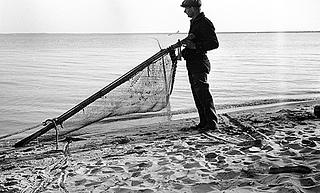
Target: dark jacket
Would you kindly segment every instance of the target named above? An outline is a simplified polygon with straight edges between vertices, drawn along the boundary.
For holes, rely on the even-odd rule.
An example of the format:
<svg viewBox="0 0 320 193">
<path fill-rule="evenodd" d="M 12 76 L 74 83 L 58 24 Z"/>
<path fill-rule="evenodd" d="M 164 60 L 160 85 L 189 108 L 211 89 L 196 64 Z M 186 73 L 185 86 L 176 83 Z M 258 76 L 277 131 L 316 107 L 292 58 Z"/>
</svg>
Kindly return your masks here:
<svg viewBox="0 0 320 193">
<path fill-rule="evenodd" d="M 210 62 L 206 54 L 210 50 L 215 49 L 219 47 L 219 43 L 216 35 L 214 26 L 210 20 L 206 17 L 202 11 L 196 18 L 190 21 L 189 37 L 191 33 L 193 37 L 191 41 L 196 44 L 196 50 L 192 49 L 186 48 L 182 51 L 182 55 L 186 61 L 187 70 L 192 73 L 203 72 L 210 73 Z"/>
</svg>

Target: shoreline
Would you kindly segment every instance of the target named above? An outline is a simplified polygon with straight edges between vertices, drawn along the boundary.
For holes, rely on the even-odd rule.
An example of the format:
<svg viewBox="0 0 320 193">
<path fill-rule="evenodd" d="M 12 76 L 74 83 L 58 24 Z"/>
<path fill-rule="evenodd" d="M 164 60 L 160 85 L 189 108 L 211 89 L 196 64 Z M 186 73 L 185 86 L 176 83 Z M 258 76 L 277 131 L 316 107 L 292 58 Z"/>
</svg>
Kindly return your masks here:
<svg viewBox="0 0 320 193">
<path fill-rule="evenodd" d="M 124 129 L 132 127 L 143 127 L 149 124 L 159 124 L 167 122 L 169 123 L 176 120 L 191 119 L 197 120 L 198 115 L 195 108 L 191 109 L 172 111 L 168 112 L 163 110 L 159 112 L 126 115 L 114 117 L 110 117 L 92 124 L 88 125 L 84 128 L 81 128 L 75 131 L 70 134 L 71 136 L 75 135 L 75 136 L 88 134 L 97 132 L 104 133 L 115 132 L 120 129 Z M 257 100 L 236 104 L 232 104 L 216 105 L 217 114 L 242 112 L 267 108 L 271 108 L 284 107 L 289 105 L 302 104 L 320 104 L 320 98 L 307 98 L 305 99 L 275 99 Z M 0 149 L 5 146 L 1 144 L 5 143 L 10 145 L 14 143 L 13 141 L 21 139 L 36 131 L 37 128 L 31 131 L 24 135 L 18 134 L 11 137 L 6 137 L 7 139 L 0 139 L 0 145 Z M 64 134 L 71 132 L 64 128 L 60 130 L 62 138 Z M 49 134 L 49 138 L 53 141 L 54 134 L 51 129 L 51 134 Z M 90 132 L 85 132 L 84 130 L 88 130 Z M 108 128 L 106 132 L 104 128 Z"/>
</svg>

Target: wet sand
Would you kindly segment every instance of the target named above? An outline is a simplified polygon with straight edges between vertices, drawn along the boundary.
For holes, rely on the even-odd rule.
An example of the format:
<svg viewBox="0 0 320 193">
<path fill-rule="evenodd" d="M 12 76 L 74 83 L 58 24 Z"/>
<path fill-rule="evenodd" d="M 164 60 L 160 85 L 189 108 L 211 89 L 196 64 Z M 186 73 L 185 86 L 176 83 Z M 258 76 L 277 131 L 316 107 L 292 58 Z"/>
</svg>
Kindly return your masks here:
<svg viewBox="0 0 320 193">
<path fill-rule="evenodd" d="M 122 128 L 109 131 L 104 133 L 102 128 L 93 133 L 74 136 L 60 139 L 58 151 L 53 142 L 33 142 L 26 147 L 17 149 L 10 148 L 12 141 L 2 144 L 0 155 L 1 176 L 0 181 L 0 192 L 115 192 L 120 193 L 143 192 L 189 192 L 202 193 L 211 192 L 240 193 L 259 192 L 297 193 L 301 192 L 312 193 L 320 192 L 320 119 L 313 114 L 314 105 L 319 105 L 320 101 L 309 101 L 274 105 L 224 110 L 219 111 L 219 130 L 205 134 L 200 134 L 196 131 L 184 131 L 198 122 L 198 118 L 186 118 L 169 121 Z"/>
</svg>

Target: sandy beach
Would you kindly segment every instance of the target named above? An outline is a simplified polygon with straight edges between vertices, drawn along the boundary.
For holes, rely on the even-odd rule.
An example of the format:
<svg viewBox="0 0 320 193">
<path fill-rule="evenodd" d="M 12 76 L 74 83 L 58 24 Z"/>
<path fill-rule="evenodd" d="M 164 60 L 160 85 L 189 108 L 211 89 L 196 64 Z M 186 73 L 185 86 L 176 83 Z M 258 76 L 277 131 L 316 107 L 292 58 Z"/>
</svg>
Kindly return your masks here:
<svg viewBox="0 0 320 193">
<path fill-rule="evenodd" d="M 320 193 L 320 119 L 314 115 L 314 105 L 320 105 L 320 100 L 314 101 L 296 102 L 266 106 L 257 106 L 227 109 L 219 111 L 219 130 L 205 134 L 201 134 L 187 129 L 198 122 L 198 118 L 186 118 L 158 123 L 152 123 L 105 132 L 101 129 L 97 133 L 84 134 L 60 139 L 58 151 L 54 142 L 33 142 L 26 147 L 15 149 L 10 147 L 12 141 L 1 142 L 0 161 L 1 174 L 0 183 L 0 192 L 79 192 L 144 193 L 160 192 L 224 193 L 248 193 L 252 192 L 267 193 Z"/>
</svg>

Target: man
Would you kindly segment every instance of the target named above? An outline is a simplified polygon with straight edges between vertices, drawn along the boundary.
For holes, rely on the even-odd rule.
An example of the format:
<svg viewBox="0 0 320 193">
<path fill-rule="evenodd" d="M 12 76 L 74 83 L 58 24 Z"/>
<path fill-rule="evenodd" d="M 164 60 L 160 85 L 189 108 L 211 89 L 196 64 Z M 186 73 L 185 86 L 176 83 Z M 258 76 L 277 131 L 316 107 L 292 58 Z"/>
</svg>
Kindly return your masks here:
<svg viewBox="0 0 320 193">
<path fill-rule="evenodd" d="M 190 129 L 196 129 L 200 132 L 205 132 L 217 129 L 218 120 L 212 97 L 209 90 L 209 85 L 207 81 L 207 77 L 210 71 L 210 62 L 207 56 L 207 51 L 218 48 L 219 47 L 219 43 L 216 35 L 214 26 L 210 20 L 206 18 L 203 12 L 201 12 L 201 5 L 202 5 L 200 0 L 184 0 L 181 6 L 186 9 L 184 12 L 191 18 L 190 25 L 190 29 L 187 38 L 181 41 L 182 45 L 185 47 L 182 51 L 182 56 L 186 61 L 186 65 L 188 73 L 189 81 L 196 107 L 197 108 L 200 120 L 199 124 L 198 124 Z"/>
</svg>

